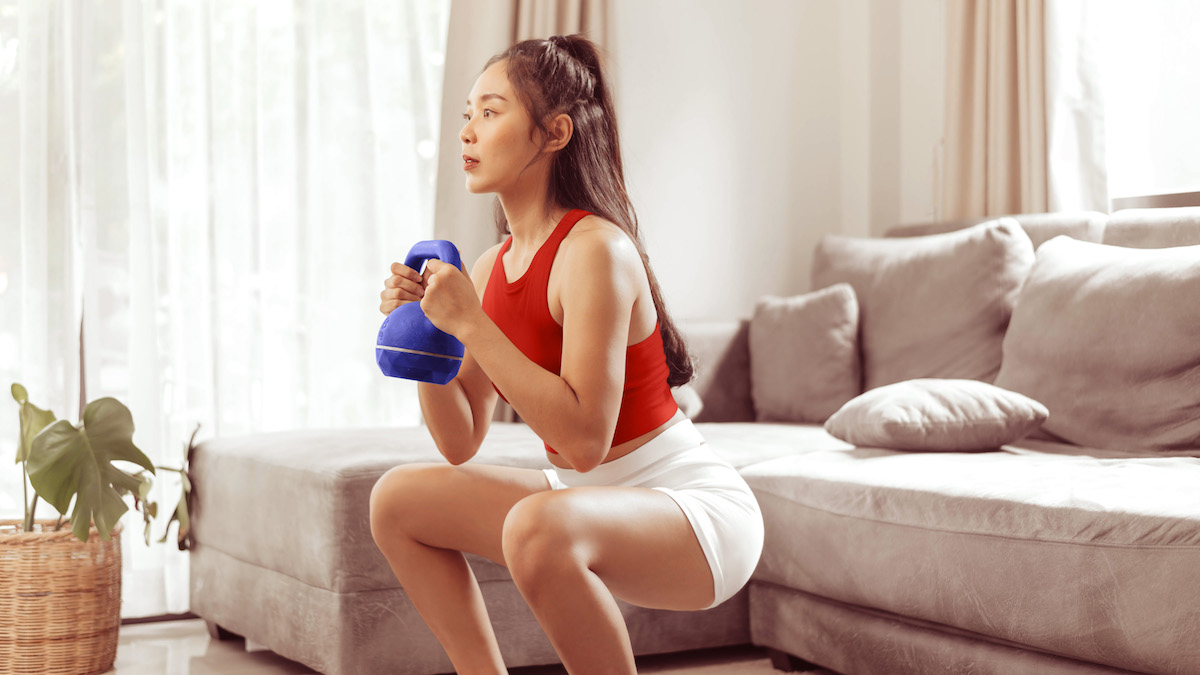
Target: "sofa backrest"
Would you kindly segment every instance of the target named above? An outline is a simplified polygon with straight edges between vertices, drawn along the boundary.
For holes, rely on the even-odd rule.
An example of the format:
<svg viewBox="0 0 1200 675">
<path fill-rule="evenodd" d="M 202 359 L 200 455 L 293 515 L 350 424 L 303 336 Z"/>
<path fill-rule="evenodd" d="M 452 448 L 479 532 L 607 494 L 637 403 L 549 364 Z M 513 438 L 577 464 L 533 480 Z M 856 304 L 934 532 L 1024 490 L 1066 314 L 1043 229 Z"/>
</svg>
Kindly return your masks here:
<svg viewBox="0 0 1200 675">
<path fill-rule="evenodd" d="M 1200 207 L 1121 209 L 1110 216 L 1093 211 L 1021 214 L 1008 216 L 1018 221 L 1036 247 L 1058 235 L 1066 235 L 1079 240 L 1133 248 L 1159 248 L 1179 246 L 1200 245 Z M 894 227 L 883 233 L 887 237 L 905 237 L 944 233 L 962 229 L 994 218 L 989 217 L 951 221 L 913 224 Z"/>
<path fill-rule="evenodd" d="M 1090 242 L 1137 248 L 1159 248 L 1200 244 L 1200 207 L 1178 207 L 1174 208 L 1130 209 L 1119 211 L 1110 216 L 1094 211 L 1059 213 L 1019 214 L 1011 217 L 1020 223 L 1036 247 L 1055 236 L 1064 235 Z M 696 363 L 696 377 L 692 383 L 704 404 L 696 422 L 747 422 L 755 419 L 750 380 L 749 319 L 679 323 Z M 899 226 L 888 230 L 884 236 L 893 237 L 919 236 L 959 230 L 991 219 L 991 217 L 956 221 Z"/>
<path fill-rule="evenodd" d="M 1181 246 L 1200 245 L 1200 207 L 1178 207 L 1174 208 L 1129 209 L 1116 212 L 1109 218 L 1104 230 L 1103 244 L 1135 248 L 1161 248 Z"/>
<path fill-rule="evenodd" d="M 1009 216 L 1018 222 L 1029 236 L 1035 249 L 1046 241 L 1060 235 L 1066 235 L 1076 239 L 1097 243 L 1102 242 L 1108 216 L 1096 211 L 1018 214 Z M 993 219 L 989 217 L 953 221 L 913 224 L 895 227 L 886 231 L 884 237 L 905 237 L 944 233 L 966 228 Z"/>
</svg>

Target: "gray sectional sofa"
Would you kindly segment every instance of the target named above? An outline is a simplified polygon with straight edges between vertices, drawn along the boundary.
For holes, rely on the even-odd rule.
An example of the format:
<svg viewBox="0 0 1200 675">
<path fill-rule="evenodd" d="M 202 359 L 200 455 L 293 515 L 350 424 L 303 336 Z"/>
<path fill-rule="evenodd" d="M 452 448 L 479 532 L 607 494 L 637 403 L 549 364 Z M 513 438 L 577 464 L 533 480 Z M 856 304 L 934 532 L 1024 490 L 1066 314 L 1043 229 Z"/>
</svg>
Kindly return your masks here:
<svg viewBox="0 0 1200 675">
<path fill-rule="evenodd" d="M 711 447 L 739 469 L 759 498 L 767 529 L 761 564 L 747 588 L 723 605 L 704 612 L 651 611 L 622 604 L 636 653 L 646 654 L 750 643 L 771 648 L 777 667 L 803 669 L 813 663 L 841 673 L 1200 673 L 1200 442 L 1153 445 L 1158 428 L 1137 427 L 1133 436 L 1147 442 L 1090 446 L 1068 442 L 1075 433 L 1099 432 L 1169 388 L 1175 418 L 1164 425 L 1190 433 L 1200 418 L 1200 289 L 1175 273 L 1164 288 L 1116 283 L 1114 293 L 1143 292 L 1146 308 L 1168 300 L 1178 309 L 1166 318 L 1138 310 L 1113 318 L 1110 328 L 1076 336 L 1080 350 L 1111 360 L 1091 376 L 1067 375 L 1034 392 L 1055 400 L 1042 431 L 989 452 L 909 452 L 853 445 L 829 434 L 820 423 L 765 421 L 757 411 L 751 336 L 754 318 L 684 326 L 699 367 L 694 387 L 704 405 L 694 419 Z M 324 673 L 444 673 L 450 663 L 393 578 L 369 536 L 367 498 L 376 478 L 395 464 L 440 458 L 427 432 L 419 427 L 285 432 L 208 440 L 196 448 L 191 465 L 194 494 L 191 609 L 209 622 L 214 635 L 238 634 Z M 1060 235 L 1133 249 L 1196 246 L 1180 252 L 1200 280 L 1200 209 L 1014 216 L 1033 247 Z M 502 566 L 472 558 L 508 666 L 554 663 L 557 657 Z M 1161 380 L 1106 394 L 1081 432 L 1071 421 L 1070 405 L 1095 393 L 1143 354 L 1119 342 L 1141 326 L 1154 333 L 1193 330 L 1194 344 L 1178 354 L 1146 357 L 1167 371 Z M 475 461 L 546 467 L 539 441 L 520 423 L 496 423 Z M 973 226 L 973 222 L 897 228 L 891 237 L 933 236 Z M 919 292 L 958 293 L 954 279 L 940 280 L 931 262 L 931 281 Z M 1070 320 L 1074 306 L 1066 302 L 1053 311 Z M 999 380 L 1029 382 L 1003 371 Z M 1100 293 L 1094 280 L 1079 293 Z M 1005 358 L 1020 347 L 1004 342 Z"/>
</svg>

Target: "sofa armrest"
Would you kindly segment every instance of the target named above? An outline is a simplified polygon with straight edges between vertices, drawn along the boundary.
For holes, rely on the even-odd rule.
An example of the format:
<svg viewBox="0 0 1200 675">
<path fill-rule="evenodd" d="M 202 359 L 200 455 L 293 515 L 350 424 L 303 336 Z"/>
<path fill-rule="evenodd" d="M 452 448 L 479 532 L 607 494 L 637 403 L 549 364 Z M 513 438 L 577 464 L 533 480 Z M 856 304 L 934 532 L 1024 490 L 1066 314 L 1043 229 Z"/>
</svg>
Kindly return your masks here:
<svg viewBox="0 0 1200 675">
<path fill-rule="evenodd" d="M 743 320 L 680 322 L 679 326 L 695 364 L 695 378 L 691 384 L 703 401 L 703 407 L 695 422 L 746 422 L 756 420 L 750 389 L 749 320 Z"/>
</svg>

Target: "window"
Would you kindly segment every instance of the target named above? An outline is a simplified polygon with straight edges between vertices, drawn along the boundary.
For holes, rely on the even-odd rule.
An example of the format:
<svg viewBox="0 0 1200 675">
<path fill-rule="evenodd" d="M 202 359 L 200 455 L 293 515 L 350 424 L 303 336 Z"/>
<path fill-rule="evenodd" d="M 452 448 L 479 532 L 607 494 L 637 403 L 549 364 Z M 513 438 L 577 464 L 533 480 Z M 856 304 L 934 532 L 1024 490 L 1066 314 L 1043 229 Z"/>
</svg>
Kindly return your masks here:
<svg viewBox="0 0 1200 675">
<path fill-rule="evenodd" d="M 1189 0 L 1146 0 L 1139 2 L 1110 2 L 1098 4 L 1105 36 L 1100 42 L 1105 111 L 1108 192 L 1118 207 L 1134 203 L 1119 201 L 1129 196 L 1200 192 L 1200 88 L 1195 69 L 1200 62 L 1200 44 L 1195 35 L 1200 26 L 1200 3 Z"/>
<path fill-rule="evenodd" d="M 379 291 L 390 262 L 432 233 L 442 76 L 450 0 L 357 3 L 325 2 L 33 2 L 0 0 L 0 181 L 0 385 L 22 382 L 34 403 L 74 422 L 83 381 L 87 400 L 113 395 L 132 409 L 136 444 L 158 465 L 179 466 L 183 446 L 199 422 L 204 437 L 278 429 L 415 423 L 420 417 L 415 388 L 385 381 L 373 361 Z M 140 528 L 126 522 L 123 615 L 142 616 L 187 610 L 186 557 L 168 547 L 131 544 Z M 0 406 L 0 518 L 22 513 L 21 470 L 14 462 L 19 425 L 15 405 Z M 160 485 L 151 496 L 165 511 L 178 488 Z M 37 514 L 52 519 L 52 508 L 42 503 Z"/>
</svg>

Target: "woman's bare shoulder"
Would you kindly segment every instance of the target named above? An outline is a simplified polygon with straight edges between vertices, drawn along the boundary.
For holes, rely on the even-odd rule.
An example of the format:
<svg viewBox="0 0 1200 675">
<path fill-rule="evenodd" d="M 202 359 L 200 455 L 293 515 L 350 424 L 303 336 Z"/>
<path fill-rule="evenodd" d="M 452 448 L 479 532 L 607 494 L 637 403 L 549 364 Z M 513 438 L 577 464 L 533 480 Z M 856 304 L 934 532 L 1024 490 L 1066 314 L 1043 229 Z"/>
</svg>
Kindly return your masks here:
<svg viewBox="0 0 1200 675">
<path fill-rule="evenodd" d="M 640 264 L 640 257 L 628 234 L 615 223 L 594 214 L 590 214 L 579 220 L 564 240 L 563 245 L 568 256 L 601 256 L 619 264 L 626 264 L 632 261 Z"/>
</svg>

